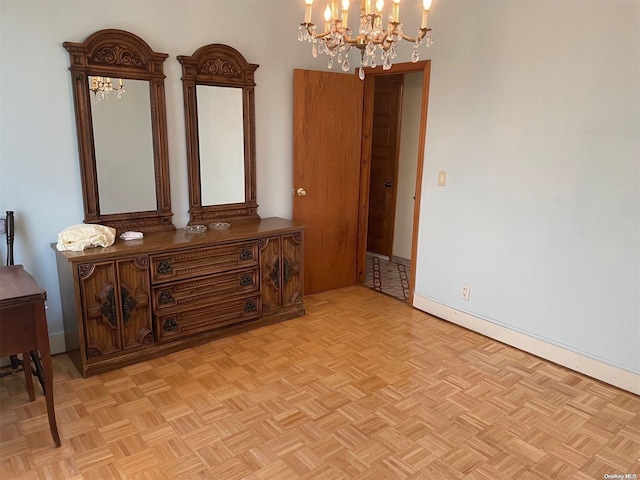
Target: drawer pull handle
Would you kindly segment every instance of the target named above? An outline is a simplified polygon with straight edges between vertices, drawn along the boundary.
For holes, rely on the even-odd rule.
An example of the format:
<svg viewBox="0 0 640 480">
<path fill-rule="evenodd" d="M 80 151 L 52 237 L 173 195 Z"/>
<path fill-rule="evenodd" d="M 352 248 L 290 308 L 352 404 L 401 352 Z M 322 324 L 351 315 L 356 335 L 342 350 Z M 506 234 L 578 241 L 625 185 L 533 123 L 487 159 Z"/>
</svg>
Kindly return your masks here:
<svg viewBox="0 0 640 480">
<path fill-rule="evenodd" d="M 249 286 L 253 284 L 253 279 L 251 275 L 246 274 L 241 276 L 240 285 L 243 286 Z"/>
<path fill-rule="evenodd" d="M 290 262 L 287 257 L 283 258 L 284 269 L 283 276 L 284 276 L 283 281 L 283 287 L 284 289 L 288 285 L 289 281 L 294 273 L 293 268 Z"/>
<path fill-rule="evenodd" d="M 137 301 L 134 297 L 130 296 L 129 291 L 125 287 L 121 286 L 121 297 L 123 317 L 123 325 L 126 325 L 130 319 L 133 311 L 134 311 L 137 305 Z"/>
<path fill-rule="evenodd" d="M 278 291 L 280 288 L 280 265 L 279 260 L 280 259 L 276 258 L 273 264 L 273 266 L 269 276 L 275 287 Z"/>
<path fill-rule="evenodd" d="M 171 264 L 168 260 L 163 260 L 158 263 L 157 270 L 158 273 L 163 275 L 171 273 L 173 270 Z"/>
<path fill-rule="evenodd" d="M 167 290 L 163 290 L 160 295 L 158 300 L 161 305 L 171 304 L 175 302 L 174 298 L 171 294 L 171 292 Z"/>
<path fill-rule="evenodd" d="M 247 247 L 243 247 L 240 253 L 240 259 L 243 260 L 248 260 L 253 258 L 253 254 L 250 248 Z"/>
<path fill-rule="evenodd" d="M 257 312 L 257 307 L 254 301 L 253 300 L 249 300 L 245 303 L 244 308 L 244 312 L 247 313 Z"/>
<path fill-rule="evenodd" d="M 114 288 L 109 282 L 98 295 L 104 301 L 101 305 L 100 312 L 103 317 L 106 318 L 109 323 L 113 328 L 117 328 L 117 311 Z"/>
<path fill-rule="evenodd" d="M 178 327 L 177 323 L 173 317 L 169 317 L 171 318 L 167 318 L 162 328 L 166 331 L 175 331 Z"/>
</svg>

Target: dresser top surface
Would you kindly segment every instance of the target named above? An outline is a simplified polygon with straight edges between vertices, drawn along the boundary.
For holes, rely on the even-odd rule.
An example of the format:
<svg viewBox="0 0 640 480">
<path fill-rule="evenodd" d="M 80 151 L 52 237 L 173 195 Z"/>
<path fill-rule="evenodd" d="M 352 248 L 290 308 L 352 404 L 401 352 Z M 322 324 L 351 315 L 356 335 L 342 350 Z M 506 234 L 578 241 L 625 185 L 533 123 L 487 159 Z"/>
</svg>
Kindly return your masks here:
<svg viewBox="0 0 640 480">
<path fill-rule="evenodd" d="M 76 262 L 95 261 L 98 257 L 104 259 L 129 255 L 151 254 L 176 249 L 193 248 L 223 243 L 236 242 L 258 238 L 296 232 L 302 230 L 303 226 L 290 220 L 274 217 L 264 219 L 231 223 L 229 230 L 217 230 L 209 228 L 203 233 L 188 233 L 184 229 L 162 232 L 146 233 L 143 239 L 124 241 L 118 237 L 111 247 L 88 248 L 81 252 L 63 251 L 57 251 L 55 243 L 50 246 L 69 261 Z"/>
</svg>

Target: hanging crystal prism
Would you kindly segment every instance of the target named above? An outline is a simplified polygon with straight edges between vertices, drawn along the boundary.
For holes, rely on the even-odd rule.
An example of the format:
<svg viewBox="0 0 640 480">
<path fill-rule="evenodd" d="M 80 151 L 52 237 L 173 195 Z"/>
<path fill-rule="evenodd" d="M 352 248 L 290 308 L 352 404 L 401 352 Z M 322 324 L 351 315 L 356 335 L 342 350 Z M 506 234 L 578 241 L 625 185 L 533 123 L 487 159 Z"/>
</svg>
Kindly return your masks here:
<svg viewBox="0 0 640 480">
<path fill-rule="evenodd" d="M 431 46 L 433 44 L 432 35 L 432 31 L 430 30 L 428 30 L 425 39 L 426 37 L 426 43 L 427 47 Z"/>
<path fill-rule="evenodd" d="M 392 67 L 391 60 L 391 56 L 388 54 L 384 57 L 383 62 L 383 70 L 388 70 Z"/>
</svg>

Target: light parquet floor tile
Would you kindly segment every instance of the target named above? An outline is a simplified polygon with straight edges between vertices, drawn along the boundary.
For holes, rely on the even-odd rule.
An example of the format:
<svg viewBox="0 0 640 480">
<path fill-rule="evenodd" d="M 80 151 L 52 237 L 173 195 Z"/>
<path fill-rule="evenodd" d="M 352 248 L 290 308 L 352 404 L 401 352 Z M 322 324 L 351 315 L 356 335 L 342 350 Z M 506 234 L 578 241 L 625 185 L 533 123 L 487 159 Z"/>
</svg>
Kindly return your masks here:
<svg viewBox="0 0 640 480">
<path fill-rule="evenodd" d="M 29 403 L 22 376 L 9 376 L 0 381 L 0 480 L 93 479 L 213 479 L 217 480 L 308 479 L 458 479 L 471 480 L 600 479 L 607 475 L 640 475 L 640 398 L 408 307 L 405 302 L 356 286 L 306 297 L 307 315 L 86 379 L 81 378 L 65 354 L 54 358 L 54 394 L 62 447 L 55 449 L 49 432 L 44 398 L 40 391 L 35 402 Z"/>
</svg>

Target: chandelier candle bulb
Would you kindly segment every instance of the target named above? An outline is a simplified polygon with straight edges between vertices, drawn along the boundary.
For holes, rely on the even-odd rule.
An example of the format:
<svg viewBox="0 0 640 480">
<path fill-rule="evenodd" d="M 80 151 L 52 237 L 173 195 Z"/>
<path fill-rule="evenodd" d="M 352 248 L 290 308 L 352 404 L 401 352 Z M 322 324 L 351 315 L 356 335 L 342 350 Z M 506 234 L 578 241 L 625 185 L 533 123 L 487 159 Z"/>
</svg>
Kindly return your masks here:
<svg viewBox="0 0 640 480">
<path fill-rule="evenodd" d="M 379 16 L 381 14 L 384 6 L 384 0 L 377 0 L 376 5 L 376 12 Z"/>
<path fill-rule="evenodd" d="M 337 19 L 339 18 L 338 13 L 338 0 L 332 0 L 331 5 L 331 9 L 332 19 Z"/>
<path fill-rule="evenodd" d="M 324 13 L 325 25 L 325 32 L 329 32 L 330 31 L 331 21 L 331 9 L 329 5 L 327 5 L 327 6 Z"/>
<path fill-rule="evenodd" d="M 311 22 L 312 6 L 313 0 L 305 0 L 305 23 L 309 24 Z"/>
<path fill-rule="evenodd" d="M 392 11 L 392 21 L 394 22 L 398 22 L 399 16 L 399 6 L 400 0 L 393 0 Z"/>
<path fill-rule="evenodd" d="M 422 30 L 427 28 L 428 16 L 432 1 L 430 0 L 424 0 L 423 3 L 423 12 L 421 26 Z"/>
<path fill-rule="evenodd" d="M 348 28 L 348 11 L 350 4 L 349 0 L 343 0 L 342 3 L 342 25 L 344 29 Z"/>
</svg>

